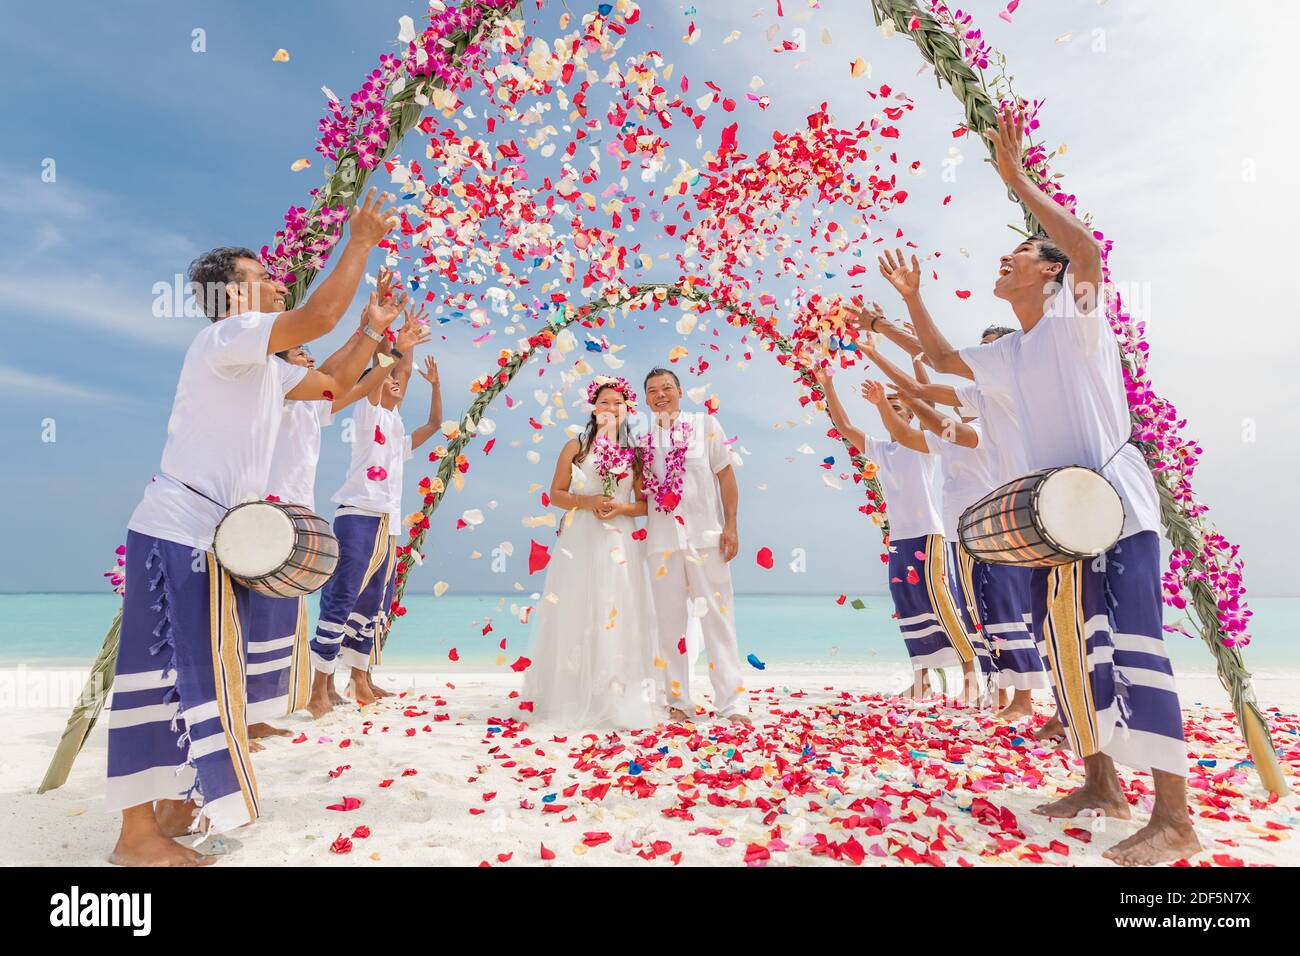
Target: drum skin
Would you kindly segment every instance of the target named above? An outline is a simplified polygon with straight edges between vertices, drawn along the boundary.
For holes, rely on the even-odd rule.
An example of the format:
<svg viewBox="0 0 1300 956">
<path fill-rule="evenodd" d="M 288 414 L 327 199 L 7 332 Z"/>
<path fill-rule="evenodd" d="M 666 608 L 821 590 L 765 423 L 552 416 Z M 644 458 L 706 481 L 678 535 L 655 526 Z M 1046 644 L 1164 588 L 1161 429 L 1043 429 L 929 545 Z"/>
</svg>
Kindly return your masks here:
<svg viewBox="0 0 1300 956">
<path fill-rule="evenodd" d="M 979 562 L 1027 567 L 1052 567 L 1096 556 L 1112 548 L 1123 528 L 1124 510 L 1118 494 L 1100 473 L 1080 465 L 1040 470 L 1002 485 L 964 511 L 959 522 L 959 534 L 963 547 Z M 1077 542 L 1073 548 L 1062 541 L 1062 537 Z M 1084 548 L 1076 544 L 1086 539 L 1090 543 Z"/>
<path fill-rule="evenodd" d="M 339 545 L 328 522 L 304 506 L 271 501 L 253 501 L 239 505 L 229 511 L 215 530 L 213 548 L 218 561 L 234 580 L 264 595 L 278 597 L 301 597 L 319 590 L 331 578 L 338 563 Z"/>
</svg>

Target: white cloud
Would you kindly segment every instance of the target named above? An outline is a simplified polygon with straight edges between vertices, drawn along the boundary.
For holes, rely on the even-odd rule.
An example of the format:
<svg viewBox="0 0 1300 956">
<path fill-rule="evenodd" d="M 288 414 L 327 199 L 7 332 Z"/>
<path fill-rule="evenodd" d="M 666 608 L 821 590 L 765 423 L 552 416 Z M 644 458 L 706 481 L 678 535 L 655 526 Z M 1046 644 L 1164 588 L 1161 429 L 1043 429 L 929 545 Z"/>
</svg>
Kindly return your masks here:
<svg viewBox="0 0 1300 956">
<path fill-rule="evenodd" d="M 29 394 L 34 393 L 61 398 L 100 403 L 133 403 L 133 399 L 111 392 L 87 387 L 52 376 L 34 373 L 0 364 L 0 392 L 12 394 Z"/>
</svg>

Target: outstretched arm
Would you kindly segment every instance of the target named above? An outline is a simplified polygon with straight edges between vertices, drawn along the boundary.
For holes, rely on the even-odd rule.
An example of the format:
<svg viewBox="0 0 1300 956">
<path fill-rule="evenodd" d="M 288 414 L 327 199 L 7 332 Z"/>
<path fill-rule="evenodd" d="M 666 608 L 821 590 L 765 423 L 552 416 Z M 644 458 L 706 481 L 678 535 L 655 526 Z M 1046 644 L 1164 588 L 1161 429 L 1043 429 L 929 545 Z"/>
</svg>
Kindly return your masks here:
<svg viewBox="0 0 1300 956">
<path fill-rule="evenodd" d="M 823 370 L 818 369 L 815 373 L 816 378 L 824 394 L 829 414 L 836 429 L 849 440 L 852 445 L 860 451 L 864 450 L 866 445 L 866 437 L 863 431 L 852 424 L 834 388 L 831 376 Z"/>
<path fill-rule="evenodd" d="M 880 272 L 901 295 L 907 308 L 912 323 L 929 364 L 938 371 L 973 378 L 973 373 L 957 352 L 938 329 L 922 300 L 919 291 L 921 271 L 918 258 L 912 254 L 910 267 L 906 264 L 902 250 L 897 248 L 893 253 L 886 251 L 884 256 L 878 257 Z"/>
<path fill-rule="evenodd" d="M 355 349 L 365 349 L 367 336 L 363 334 L 367 324 L 368 306 L 362 310 L 358 328 L 345 344 L 316 366 L 317 370 L 328 375 L 335 376 L 341 366 Z M 377 279 L 376 290 L 379 301 L 385 301 L 392 293 L 397 280 L 396 273 L 382 268 Z M 374 351 L 387 352 L 389 348 L 386 338 L 384 342 L 376 343 Z M 336 398 L 335 412 L 340 409 Z"/>
<path fill-rule="evenodd" d="M 381 302 L 377 293 L 372 293 L 365 312 L 367 328 L 370 334 L 361 337 L 366 344 L 347 351 L 332 374 L 312 369 L 285 397 L 290 400 L 313 401 L 324 399 L 334 400 L 337 396 L 348 393 L 360 377 L 363 370 L 374 354 L 377 343 L 385 340 L 385 333 L 405 303 L 405 293 L 396 298 L 391 297 Z"/>
<path fill-rule="evenodd" d="M 376 188 L 372 187 L 363 202 L 354 209 L 349 221 L 349 239 L 340 254 L 334 268 L 310 297 L 297 308 L 283 312 L 276 319 L 268 341 L 268 354 L 274 354 L 314 340 L 333 330 L 353 299 L 364 271 L 368 254 L 398 222 L 384 206 L 391 198 L 386 192 L 376 199 Z"/>
<path fill-rule="evenodd" d="M 877 366 L 894 384 L 905 398 L 909 400 L 916 398 L 923 402 L 959 406 L 960 402 L 952 386 L 930 383 L 922 368 L 914 358 L 913 368 L 918 374 L 917 378 L 906 374 L 902 369 L 876 351 L 875 346 L 870 344 L 862 350 L 866 358 Z M 926 382 L 919 381 L 919 376 L 925 376 Z"/>
<path fill-rule="evenodd" d="M 1023 139 L 1026 117 L 1023 110 L 1009 106 L 998 114 L 996 130 L 986 131 L 985 135 L 993 144 L 998 172 L 1003 181 L 1024 204 L 1048 236 L 1070 260 L 1069 270 L 1073 278 L 1075 296 L 1093 296 L 1101 284 L 1101 248 L 1088 226 L 1055 201 L 1035 184 L 1023 167 Z"/>
<path fill-rule="evenodd" d="M 346 394 L 335 397 L 332 411 L 337 412 L 363 397 L 369 396 L 372 404 L 378 404 L 383 384 L 396 360 L 387 354 L 389 350 L 386 343 L 379 347 L 380 358 L 378 367 L 369 368 Z M 396 332 L 395 349 L 404 355 L 433 337 L 427 327 L 418 321 L 424 311 L 423 307 L 416 313 L 409 304 L 404 311 L 405 319 L 403 326 Z M 412 322 L 412 315 L 417 320 Z"/>
<path fill-rule="evenodd" d="M 918 399 L 905 397 L 905 401 L 913 411 L 924 428 L 946 441 L 969 448 L 977 447 L 979 440 L 977 432 L 970 426 L 962 422 L 957 418 L 943 415 L 930 405 Z"/>
<path fill-rule="evenodd" d="M 895 325 L 885 318 L 883 311 L 878 303 L 872 302 L 870 306 L 865 305 L 860 297 L 854 299 L 855 307 L 849 309 L 859 330 L 870 335 L 881 335 L 898 346 L 910 356 L 915 357 L 923 353 L 923 347 L 919 339 L 910 331 Z"/>
<path fill-rule="evenodd" d="M 862 394 L 871 404 L 875 405 L 884 425 L 893 440 L 913 450 L 925 453 L 929 453 L 929 448 L 921 431 L 907 424 L 897 413 L 886 399 L 884 387 L 880 382 L 869 380 L 862 385 Z"/>
<path fill-rule="evenodd" d="M 434 356 L 430 355 L 426 357 L 424 366 L 419 373 L 431 385 L 431 395 L 429 415 L 426 423 L 415 429 L 411 434 L 412 448 L 417 448 L 439 431 L 443 413 L 439 374 Z"/>
</svg>

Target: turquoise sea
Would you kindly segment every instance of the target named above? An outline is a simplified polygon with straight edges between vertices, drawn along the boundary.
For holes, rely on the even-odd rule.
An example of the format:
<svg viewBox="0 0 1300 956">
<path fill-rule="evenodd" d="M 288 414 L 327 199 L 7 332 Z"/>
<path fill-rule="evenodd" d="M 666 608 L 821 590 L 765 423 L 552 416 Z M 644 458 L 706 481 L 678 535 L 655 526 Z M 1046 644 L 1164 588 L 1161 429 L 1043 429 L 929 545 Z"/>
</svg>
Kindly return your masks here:
<svg viewBox="0 0 1300 956">
<path fill-rule="evenodd" d="M 836 595 L 763 595 L 738 595 L 736 603 L 738 634 L 742 657 L 752 653 L 762 662 L 826 666 L 903 661 L 903 646 L 893 621 L 887 596 L 863 596 L 864 608 L 836 605 Z M 407 615 L 397 623 L 385 654 L 385 664 L 408 666 L 447 663 L 449 650 L 456 648 L 461 660 L 457 667 L 470 671 L 493 667 L 496 654 L 505 653 L 510 661 L 528 652 L 531 627 L 519 623 L 518 608 L 528 604 L 526 594 L 410 596 Z M 93 661 L 120 602 L 114 594 L 0 594 L 0 667 L 86 667 Z M 1300 598 L 1260 598 L 1251 601 L 1254 612 L 1252 643 L 1244 652 L 1250 670 L 1300 674 Z M 1212 657 L 1201 641 L 1170 634 L 1167 638 L 1176 670 L 1213 670 Z M 503 638 L 507 642 L 504 653 L 498 646 Z"/>
</svg>

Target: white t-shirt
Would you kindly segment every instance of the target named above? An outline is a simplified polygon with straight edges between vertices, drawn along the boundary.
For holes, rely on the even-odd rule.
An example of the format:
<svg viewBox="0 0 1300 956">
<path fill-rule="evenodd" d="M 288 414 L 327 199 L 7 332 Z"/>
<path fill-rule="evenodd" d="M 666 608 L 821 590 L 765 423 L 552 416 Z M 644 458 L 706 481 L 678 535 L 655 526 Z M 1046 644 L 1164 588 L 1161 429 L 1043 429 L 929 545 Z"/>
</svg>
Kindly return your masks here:
<svg viewBox="0 0 1300 956">
<path fill-rule="evenodd" d="M 399 535 L 401 528 L 401 499 L 404 462 L 413 457 L 411 439 L 406 433 L 399 411 L 372 404 L 367 397 L 356 404 L 353 419 L 354 424 L 351 462 L 345 482 L 331 500 L 337 504 L 357 508 L 376 515 L 389 514 L 389 535 Z M 370 473 L 379 475 L 382 468 L 383 477 L 370 477 Z"/>
<path fill-rule="evenodd" d="M 960 402 L 959 414 L 976 418 L 981 427 L 980 441 L 986 455 L 986 465 L 992 483 L 986 491 L 1024 476 L 1030 470 L 1025 452 L 1024 439 L 1019 426 L 1014 399 L 1010 394 L 991 385 L 979 382 L 978 377 L 976 381 L 962 383 L 954 387 Z"/>
<path fill-rule="evenodd" d="M 990 453 L 989 443 L 984 439 L 982 427 L 978 422 L 967 423 L 977 434 L 979 443 L 975 448 L 967 447 L 945 439 L 929 431 L 925 432 L 926 441 L 933 455 L 939 455 L 942 480 L 942 516 L 943 534 L 950 541 L 959 542 L 958 529 L 960 516 L 969 507 L 995 487 L 991 475 L 989 463 Z"/>
<path fill-rule="evenodd" d="M 917 452 L 895 441 L 885 441 L 864 435 L 867 447 L 862 450 L 867 458 L 879 466 L 878 476 L 885 496 L 891 541 L 944 532 L 933 481 L 939 460 L 936 455 Z"/>
<path fill-rule="evenodd" d="M 129 530 L 209 551 L 216 526 L 224 515 L 224 509 L 183 486 L 188 485 L 229 509 L 245 500 L 264 499 L 285 396 L 308 372 L 266 353 L 276 313 L 247 313 L 215 321 L 196 335 L 186 353 L 178 382 L 160 468 L 128 523 Z"/>
<path fill-rule="evenodd" d="M 963 349 L 959 353 L 974 373 L 976 382 L 1010 393 L 1015 400 L 1029 471 L 1072 464 L 1098 469 L 1115 455 L 1102 472 L 1120 494 L 1125 513 L 1122 537 L 1148 530 L 1161 531 L 1159 505 L 1154 481 L 1140 451 L 1128 442 L 1131 426 L 1118 345 L 1100 301 L 1090 313 L 1081 312 L 1072 293 L 1073 279 L 1068 274 L 1059 293 L 1050 301 L 1043 318 L 1027 333 L 1018 330 L 990 344 Z"/>
<path fill-rule="evenodd" d="M 315 481 L 321 446 L 321 429 L 333 421 L 332 403 L 328 400 L 318 401 L 285 401 L 282 420 L 273 455 L 268 484 L 268 494 L 285 503 L 299 504 L 315 510 Z"/>
<path fill-rule="evenodd" d="M 675 550 L 718 548 L 723 522 L 723 512 L 716 474 L 730 465 L 741 465 L 740 459 L 732 453 L 726 441 L 726 433 L 716 417 L 706 414 L 682 412 L 676 420 L 688 423 L 692 429 L 686 452 L 680 500 L 674 512 L 667 514 L 659 512 L 653 500 L 648 502 L 646 549 L 651 553 Z M 671 448 L 670 432 L 653 423 L 655 448 L 653 466 L 655 476 L 661 479 L 664 474 L 667 450 Z"/>
</svg>

